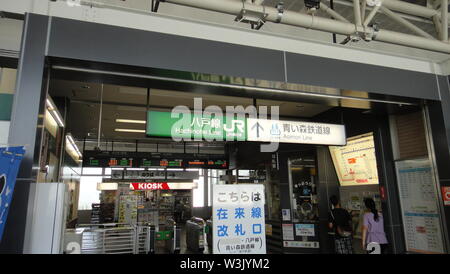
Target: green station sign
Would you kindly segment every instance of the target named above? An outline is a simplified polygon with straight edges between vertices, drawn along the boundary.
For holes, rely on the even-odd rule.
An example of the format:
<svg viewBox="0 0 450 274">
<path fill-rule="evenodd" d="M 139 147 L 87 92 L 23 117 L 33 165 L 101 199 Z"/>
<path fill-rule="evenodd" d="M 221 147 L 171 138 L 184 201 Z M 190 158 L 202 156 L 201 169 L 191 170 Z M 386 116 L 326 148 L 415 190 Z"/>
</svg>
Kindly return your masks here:
<svg viewBox="0 0 450 274">
<path fill-rule="evenodd" d="M 184 139 L 211 140 L 246 141 L 246 119 L 243 117 L 234 117 L 230 118 L 225 116 L 216 116 L 212 115 L 208 116 L 199 114 L 183 113 L 177 113 L 152 111 L 148 111 L 147 116 L 147 124 L 146 133 L 148 136 L 159 137 L 166 137 Z"/>
</svg>

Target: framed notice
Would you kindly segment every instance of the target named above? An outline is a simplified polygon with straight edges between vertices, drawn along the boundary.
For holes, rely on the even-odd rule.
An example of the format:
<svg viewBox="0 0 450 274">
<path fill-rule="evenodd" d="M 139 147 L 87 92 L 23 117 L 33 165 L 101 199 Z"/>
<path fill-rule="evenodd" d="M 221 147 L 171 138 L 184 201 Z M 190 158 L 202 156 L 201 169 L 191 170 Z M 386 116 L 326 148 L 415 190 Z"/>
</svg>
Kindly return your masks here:
<svg viewBox="0 0 450 274">
<path fill-rule="evenodd" d="M 415 160 L 408 160 L 398 161 L 395 163 L 398 182 L 398 185 L 402 215 L 407 251 L 419 253 L 444 253 L 443 239 L 440 213 L 438 203 L 439 202 L 435 179 L 433 175 L 433 170 L 429 159 L 417 159 Z"/>
</svg>

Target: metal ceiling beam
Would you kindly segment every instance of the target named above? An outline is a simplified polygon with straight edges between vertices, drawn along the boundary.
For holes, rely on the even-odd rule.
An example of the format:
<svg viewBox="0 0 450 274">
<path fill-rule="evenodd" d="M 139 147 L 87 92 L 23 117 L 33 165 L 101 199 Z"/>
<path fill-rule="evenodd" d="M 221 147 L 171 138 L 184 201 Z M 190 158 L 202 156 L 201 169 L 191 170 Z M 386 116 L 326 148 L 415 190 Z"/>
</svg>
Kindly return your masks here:
<svg viewBox="0 0 450 274">
<path fill-rule="evenodd" d="M 442 0 L 441 7 L 441 40 L 445 42 L 448 42 L 448 0 Z"/>
<path fill-rule="evenodd" d="M 358 26 L 362 26 L 361 9 L 360 4 L 360 0 L 353 0 L 353 5 L 354 17 L 354 21 L 357 27 Z"/>
<path fill-rule="evenodd" d="M 347 19 L 338 13 L 327 6 L 326 4 L 322 3 L 320 5 L 320 10 L 322 10 L 328 14 L 333 18 L 340 21 L 350 23 Z"/>
<path fill-rule="evenodd" d="M 438 11 L 434 9 L 402 1 L 396 0 L 383 0 L 382 2 L 384 6 L 393 11 L 396 11 L 408 14 L 427 18 L 431 18 L 432 16 L 436 15 L 440 16 Z"/>
<path fill-rule="evenodd" d="M 427 18 L 419 16 L 406 14 L 400 12 L 399 15 L 400 16 L 406 19 L 411 20 L 418 22 L 429 24 L 434 24 L 433 21 Z M 353 3 L 348 0 L 333 0 L 336 4 L 347 7 L 353 7 Z M 366 9 L 368 11 L 373 9 L 373 7 L 367 6 Z M 440 18 L 440 15 L 436 14 L 437 18 Z"/>
<path fill-rule="evenodd" d="M 378 11 L 380 9 L 381 5 L 378 5 L 373 8 L 365 19 L 363 24 L 365 27 L 369 25 L 371 21 Z"/>
<path fill-rule="evenodd" d="M 422 30 L 405 19 L 399 16 L 387 8 L 382 5 L 381 4 L 380 8 L 383 13 L 390 18 L 400 24 L 407 28 L 413 32 L 423 37 L 428 38 L 434 40 L 435 38 L 431 35 Z"/>
<path fill-rule="evenodd" d="M 238 16 L 243 10 L 243 5 L 246 10 L 250 10 L 254 13 L 263 15 L 265 21 L 280 23 L 295 26 L 334 33 L 348 36 L 353 35 L 360 35 L 367 40 L 371 39 L 389 43 L 412 47 L 446 53 L 450 53 L 450 45 L 443 41 L 397 32 L 382 29 L 378 30 L 367 26 L 363 27 L 358 25 L 360 13 L 355 12 L 356 24 L 348 23 L 322 17 L 290 11 L 286 10 L 280 20 L 278 9 L 266 6 L 250 4 L 239 1 L 225 0 L 166 0 L 166 2 L 187 6 L 225 13 Z M 406 13 L 416 15 L 420 15 L 429 18 L 439 13 L 436 10 L 395 0 L 383 0 L 383 4 L 389 9 L 396 10 Z M 354 0 L 359 10 L 359 1 Z"/>
</svg>

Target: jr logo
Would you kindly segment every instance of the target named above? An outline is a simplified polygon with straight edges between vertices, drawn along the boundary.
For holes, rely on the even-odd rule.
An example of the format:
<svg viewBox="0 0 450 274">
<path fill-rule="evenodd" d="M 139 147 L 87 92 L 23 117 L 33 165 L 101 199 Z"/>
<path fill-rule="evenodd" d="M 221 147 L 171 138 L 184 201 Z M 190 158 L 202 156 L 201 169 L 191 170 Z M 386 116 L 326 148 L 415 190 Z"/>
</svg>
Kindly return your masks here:
<svg viewBox="0 0 450 274">
<path fill-rule="evenodd" d="M 238 120 L 232 120 L 232 122 L 229 128 L 228 129 L 226 125 L 224 125 L 224 130 L 228 132 L 234 132 L 236 128 L 237 128 L 239 132 L 244 132 L 244 121 Z"/>
</svg>

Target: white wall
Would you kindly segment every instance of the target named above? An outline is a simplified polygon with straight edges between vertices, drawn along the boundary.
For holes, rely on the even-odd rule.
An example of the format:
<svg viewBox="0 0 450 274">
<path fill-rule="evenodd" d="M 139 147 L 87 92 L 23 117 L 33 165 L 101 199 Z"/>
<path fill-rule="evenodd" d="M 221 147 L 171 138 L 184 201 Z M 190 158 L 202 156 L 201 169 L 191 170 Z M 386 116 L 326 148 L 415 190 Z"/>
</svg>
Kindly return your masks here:
<svg viewBox="0 0 450 274">
<path fill-rule="evenodd" d="M 0 145 L 9 143 L 8 142 L 8 137 L 9 133 L 10 123 L 9 121 L 0 121 Z"/>
<path fill-rule="evenodd" d="M 7 50 L 19 51 L 20 47 L 22 29 L 23 25 L 23 21 L 19 20 L 4 18 L 0 18 L 0 50 L 4 49 Z"/>
</svg>

